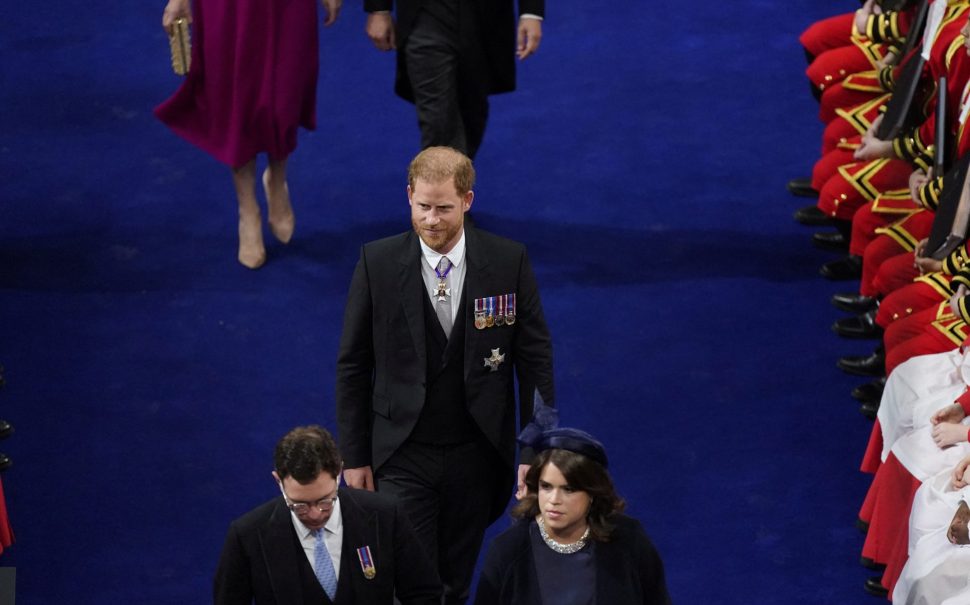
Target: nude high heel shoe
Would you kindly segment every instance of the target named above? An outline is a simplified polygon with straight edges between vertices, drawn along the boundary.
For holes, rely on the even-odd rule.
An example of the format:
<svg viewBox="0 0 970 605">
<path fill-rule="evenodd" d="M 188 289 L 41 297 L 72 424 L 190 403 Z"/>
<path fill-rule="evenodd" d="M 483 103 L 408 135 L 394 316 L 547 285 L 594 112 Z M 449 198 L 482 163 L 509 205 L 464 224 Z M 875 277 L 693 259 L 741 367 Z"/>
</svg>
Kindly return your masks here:
<svg viewBox="0 0 970 605">
<path fill-rule="evenodd" d="M 238 224 L 239 238 L 238 260 L 241 264 L 250 269 L 258 269 L 266 262 L 266 251 L 263 243 L 261 219 L 259 214 L 256 215 L 256 220 L 246 219 L 241 211 Z"/>
<path fill-rule="evenodd" d="M 269 216 L 268 221 L 270 229 L 276 239 L 284 244 L 289 244 L 295 229 L 295 215 L 293 211 L 287 185 L 284 183 L 282 200 L 275 200 L 270 196 L 269 179 L 269 170 L 264 170 L 262 180 L 269 210 Z"/>
</svg>

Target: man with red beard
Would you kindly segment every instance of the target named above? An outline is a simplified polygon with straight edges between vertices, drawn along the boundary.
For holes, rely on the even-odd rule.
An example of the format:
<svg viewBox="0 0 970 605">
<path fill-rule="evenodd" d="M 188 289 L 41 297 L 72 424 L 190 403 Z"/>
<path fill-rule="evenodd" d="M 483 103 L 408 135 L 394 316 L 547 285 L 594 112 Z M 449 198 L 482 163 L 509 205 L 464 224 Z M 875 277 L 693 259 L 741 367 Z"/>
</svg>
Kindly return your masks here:
<svg viewBox="0 0 970 605">
<path fill-rule="evenodd" d="M 431 146 L 416 156 L 409 167 L 407 191 L 413 230 L 364 245 L 350 285 L 337 363 L 336 410 L 340 442 L 345 464 L 344 477 L 349 486 L 396 495 L 414 524 L 424 548 L 435 561 L 445 587 L 445 603 L 465 603 L 485 529 L 502 514 L 515 486 L 516 428 L 515 378 L 520 386 L 519 422 L 523 427 L 532 417 L 533 394 L 537 389 L 545 402 L 553 402 L 552 347 L 535 280 L 524 246 L 470 226 L 463 220 L 473 201 L 474 170 L 468 157 L 452 148 Z M 524 449 L 519 455 L 518 480 L 521 491 L 532 453 Z"/>
</svg>

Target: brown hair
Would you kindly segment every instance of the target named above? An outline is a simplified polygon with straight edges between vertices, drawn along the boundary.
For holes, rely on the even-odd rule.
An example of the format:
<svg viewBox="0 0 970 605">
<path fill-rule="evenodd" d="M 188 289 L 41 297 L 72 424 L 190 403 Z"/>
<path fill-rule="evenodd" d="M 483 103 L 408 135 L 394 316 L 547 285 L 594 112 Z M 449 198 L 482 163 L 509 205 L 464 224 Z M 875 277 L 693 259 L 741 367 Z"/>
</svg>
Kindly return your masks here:
<svg viewBox="0 0 970 605">
<path fill-rule="evenodd" d="M 417 178 L 432 184 L 437 184 L 451 180 L 456 188 L 457 193 L 461 196 L 472 190 L 475 180 L 475 171 L 471 161 L 466 155 L 450 147 L 429 147 L 418 154 L 410 163 L 408 171 L 408 185 L 413 191 Z"/>
<path fill-rule="evenodd" d="M 526 475 L 525 482 L 528 490 L 527 495 L 510 511 L 513 517 L 519 519 L 530 519 L 539 514 L 538 495 L 538 480 L 545 466 L 551 462 L 557 467 L 573 489 L 587 493 L 591 499 L 590 509 L 587 515 L 591 537 L 598 541 L 607 542 L 614 527 L 610 520 L 611 516 L 624 510 L 625 502 L 616 492 L 610 475 L 601 464 L 583 455 L 563 449 L 549 449 L 538 454 Z"/>
<path fill-rule="evenodd" d="M 274 455 L 275 469 L 281 481 L 290 476 L 303 485 L 315 481 L 321 472 L 326 472 L 336 479 L 340 474 L 342 466 L 340 454 L 335 441 L 327 430 L 316 425 L 293 428 L 276 445 Z"/>
</svg>

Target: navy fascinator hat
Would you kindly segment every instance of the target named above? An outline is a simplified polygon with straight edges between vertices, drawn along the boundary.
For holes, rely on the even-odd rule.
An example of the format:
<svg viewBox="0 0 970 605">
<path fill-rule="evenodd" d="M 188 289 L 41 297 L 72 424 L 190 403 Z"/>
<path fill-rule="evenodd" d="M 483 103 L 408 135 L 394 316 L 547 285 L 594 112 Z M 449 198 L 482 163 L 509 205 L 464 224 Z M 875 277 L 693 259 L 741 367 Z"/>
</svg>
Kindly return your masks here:
<svg viewBox="0 0 970 605">
<path fill-rule="evenodd" d="M 518 438 L 518 442 L 524 446 L 532 448 L 537 453 L 550 449 L 562 449 L 583 455 L 601 464 L 605 468 L 609 465 L 604 445 L 587 432 L 577 429 L 562 427 L 558 427 L 558 413 L 556 409 L 545 405 L 537 389 L 534 399 L 534 411 L 533 420 L 523 429 Z"/>
</svg>

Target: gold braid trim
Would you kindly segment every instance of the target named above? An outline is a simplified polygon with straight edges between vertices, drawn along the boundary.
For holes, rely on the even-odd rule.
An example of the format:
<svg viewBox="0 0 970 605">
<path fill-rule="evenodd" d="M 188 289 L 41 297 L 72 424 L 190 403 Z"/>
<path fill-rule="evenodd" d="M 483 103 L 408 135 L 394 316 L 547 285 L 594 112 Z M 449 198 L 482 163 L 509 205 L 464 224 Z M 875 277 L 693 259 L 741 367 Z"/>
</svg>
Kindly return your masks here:
<svg viewBox="0 0 970 605">
<path fill-rule="evenodd" d="M 952 275 L 958 272 L 967 264 L 968 256 L 966 245 L 966 243 L 955 250 L 942 261 L 942 268 L 944 273 Z"/>
<path fill-rule="evenodd" d="M 940 272 L 935 272 L 923 275 L 914 279 L 914 283 L 923 283 L 929 286 L 942 297 L 948 300 L 952 294 L 950 287 L 948 278 Z"/>
</svg>

